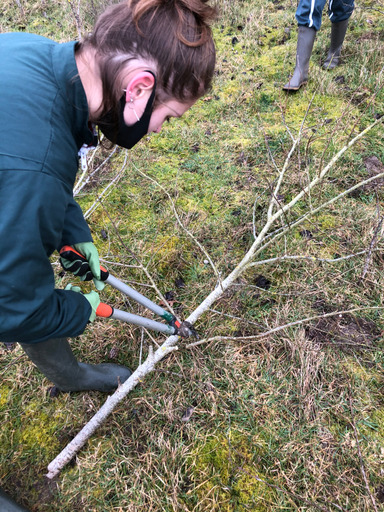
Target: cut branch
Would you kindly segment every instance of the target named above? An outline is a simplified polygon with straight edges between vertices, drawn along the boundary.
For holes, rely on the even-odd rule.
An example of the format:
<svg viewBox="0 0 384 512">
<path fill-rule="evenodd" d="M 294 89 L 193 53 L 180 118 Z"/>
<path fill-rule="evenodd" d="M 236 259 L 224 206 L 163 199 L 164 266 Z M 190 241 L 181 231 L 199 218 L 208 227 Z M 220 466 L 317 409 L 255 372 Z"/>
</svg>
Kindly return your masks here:
<svg viewBox="0 0 384 512">
<path fill-rule="evenodd" d="M 154 367 L 160 360 L 171 352 L 179 348 L 173 345 L 176 341 L 177 337 L 173 336 L 168 339 L 168 343 L 158 348 L 154 354 L 151 346 L 147 358 L 144 363 L 139 366 L 126 382 L 122 384 L 113 395 L 108 397 L 106 401 L 100 409 L 66 447 L 48 466 L 48 473 L 46 476 L 51 479 L 58 475 L 63 467 L 67 464 L 82 447 L 96 430 L 105 420 L 117 405 L 137 384 L 141 383 L 144 376 L 153 371 Z"/>
</svg>

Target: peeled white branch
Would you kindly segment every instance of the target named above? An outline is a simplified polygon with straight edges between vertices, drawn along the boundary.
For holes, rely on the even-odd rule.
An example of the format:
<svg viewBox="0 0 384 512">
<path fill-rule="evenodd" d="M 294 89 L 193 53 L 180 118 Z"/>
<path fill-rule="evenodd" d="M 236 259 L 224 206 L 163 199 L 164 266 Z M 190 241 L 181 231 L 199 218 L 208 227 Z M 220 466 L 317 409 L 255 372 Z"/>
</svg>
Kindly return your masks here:
<svg viewBox="0 0 384 512">
<path fill-rule="evenodd" d="M 179 337 L 173 336 L 167 339 L 168 345 L 165 343 L 154 352 L 150 349 L 149 354 L 145 362 L 138 367 L 128 380 L 123 383 L 116 391 L 113 395 L 108 397 L 105 403 L 84 427 L 56 458 L 48 465 L 48 473 L 46 476 L 51 479 L 58 475 L 62 469 L 82 447 L 96 430 L 105 420 L 121 400 L 142 381 L 143 377 L 152 371 L 157 363 L 164 357 L 178 347 L 173 345 Z"/>
</svg>

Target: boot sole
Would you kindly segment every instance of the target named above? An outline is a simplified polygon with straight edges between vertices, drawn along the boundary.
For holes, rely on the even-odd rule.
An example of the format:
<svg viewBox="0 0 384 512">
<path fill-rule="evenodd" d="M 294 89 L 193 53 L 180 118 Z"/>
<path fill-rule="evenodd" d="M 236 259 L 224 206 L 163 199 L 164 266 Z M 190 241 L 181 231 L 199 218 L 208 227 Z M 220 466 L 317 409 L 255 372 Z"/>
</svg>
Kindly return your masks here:
<svg viewBox="0 0 384 512">
<path fill-rule="evenodd" d="M 303 81 L 300 85 L 296 87 L 288 86 L 283 86 L 282 89 L 289 92 L 290 91 L 295 91 L 299 90 L 302 86 L 307 84 L 309 82 L 307 81 Z"/>
</svg>

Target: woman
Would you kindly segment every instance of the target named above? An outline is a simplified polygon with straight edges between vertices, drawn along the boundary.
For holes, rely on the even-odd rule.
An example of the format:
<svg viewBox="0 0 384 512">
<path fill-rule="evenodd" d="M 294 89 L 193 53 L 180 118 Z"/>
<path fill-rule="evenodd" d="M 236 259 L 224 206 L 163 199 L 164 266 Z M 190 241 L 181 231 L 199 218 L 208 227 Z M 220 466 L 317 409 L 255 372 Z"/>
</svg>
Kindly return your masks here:
<svg viewBox="0 0 384 512">
<path fill-rule="evenodd" d="M 54 288 L 54 275 L 49 260 L 52 253 L 65 245 L 72 245 L 86 257 L 95 279 L 96 287 L 101 290 L 99 258 L 80 208 L 73 199 L 72 190 L 78 167 L 78 152 L 83 146 L 92 145 L 94 138 L 92 126 L 96 125 L 114 143 L 130 149 L 148 132 L 160 132 L 163 122 L 171 117 L 180 117 L 210 88 L 215 62 L 215 51 L 209 22 L 215 17 L 215 10 L 204 0 L 129 0 L 108 8 L 98 19 L 92 33 L 80 43 L 72 42 L 60 44 L 35 35 L 14 33 L 0 34 L 0 59 L 2 66 L 0 81 L 0 203 L 1 207 L 0 234 L 2 249 L 0 260 L 0 340 L 4 342 L 19 342 L 29 357 L 60 391 L 96 390 L 110 392 L 131 375 L 129 368 L 111 364 L 91 365 L 77 362 L 66 339 L 82 333 L 89 322 L 94 320 L 100 300 L 96 290 L 84 295 L 72 289 L 60 290 Z"/>
</svg>

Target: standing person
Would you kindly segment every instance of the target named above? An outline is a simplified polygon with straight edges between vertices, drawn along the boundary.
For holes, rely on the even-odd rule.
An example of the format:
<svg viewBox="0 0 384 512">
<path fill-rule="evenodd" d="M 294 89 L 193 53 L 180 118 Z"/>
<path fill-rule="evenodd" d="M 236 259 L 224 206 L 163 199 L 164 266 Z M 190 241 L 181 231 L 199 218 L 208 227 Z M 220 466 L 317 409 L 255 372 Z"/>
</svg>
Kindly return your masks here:
<svg viewBox="0 0 384 512">
<path fill-rule="evenodd" d="M 282 88 L 287 91 L 296 91 L 303 85 L 307 83 L 308 77 L 309 63 L 317 31 L 321 28 L 322 14 L 326 0 L 300 0 L 296 13 L 296 19 L 298 23 L 298 35 L 295 70 L 292 76 L 289 80 Z M 347 29 L 349 19 L 354 9 L 354 0 L 329 0 L 328 5 L 328 14 L 332 23 L 330 47 L 326 58 L 323 64 L 324 69 L 332 69 L 339 65 L 340 59 L 341 49 Z"/>
<path fill-rule="evenodd" d="M 78 153 L 82 146 L 93 144 L 93 124 L 114 143 L 129 149 L 148 132 L 160 132 L 165 119 L 180 117 L 210 88 L 215 64 L 215 50 L 209 22 L 215 18 L 215 9 L 208 5 L 208 0 L 129 0 L 107 8 L 97 20 L 92 33 L 81 42 L 58 43 L 36 35 L 21 33 L 0 34 L 0 60 L 2 65 L 0 80 L 0 237 L 2 244 L 0 259 L 0 342 L 20 342 L 24 351 L 40 370 L 61 391 L 99 390 L 105 392 L 112 391 L 132 374 L 129 369 L 119 365 L 78 363 L 66 338 L 80 335 L 95 318 L 100 299 L 96 291 L 84 294 L 69 286 L 65 290 L 55 289 L 53 271 L 49 259 L 52 253 L 65 245 L 71 245 L 87 258 L 97 289 L 101 289 L 99 257 L 88 226 L 72 192 L 78 168 Z"/>
</svg>

